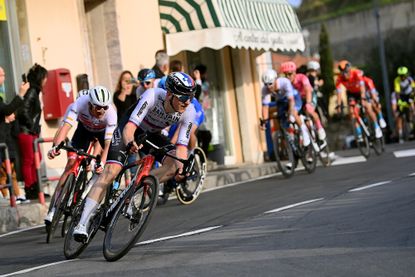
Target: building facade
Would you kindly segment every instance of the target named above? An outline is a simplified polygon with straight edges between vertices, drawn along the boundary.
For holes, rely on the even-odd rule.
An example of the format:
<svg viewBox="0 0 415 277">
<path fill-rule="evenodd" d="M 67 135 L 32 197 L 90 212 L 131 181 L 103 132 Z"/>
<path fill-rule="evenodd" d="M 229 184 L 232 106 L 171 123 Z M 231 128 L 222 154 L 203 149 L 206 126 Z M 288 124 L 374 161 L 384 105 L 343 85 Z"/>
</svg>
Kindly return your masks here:
<svg viewBox="0 0 415 277">
<path fill-rule="evenodd" d="M 208 69 L 209 93 L 212 108 L 207 112 L 208 127 L 212 133 L 212 142 L 215 151 L 219 151 L 224 157 L 225 164 L 262 163 L 265 146 L 264 134 L 258 128 L 258 120 L 261 115 L 261 101 L 259 75 L 264 69 L 262 53 L 269 49 L 300 49 L 304 47 L 296 16 L 285 0 L 258 0 L 234 1 L 214 0 L 194 1 L 118 0 L 0 0 L 0 4 L 5 10 L 5 16 L 0 22 L 0 65 L 5 68 L 9 77 L 6 84 L 7 98 L 12 97 L 18 86 L 21 74 L 27 71 L 34 62 L 38 63 L 50 70 L 60 68 L 67 68 L 71 73 L 74 96 L 77 90 L 76 75 L 88 74 L 90 85 L 103 85 L 114 91 L 120 73 L 124 70 L 129 70 L 136 74 L 142 68 L 151 68 L 155 62 L 154 55 L 157 50 L 166 48 L 171 58 L 182 60 L 186 71 L 190 71 L 198 64 L 205 64 Z M 216 25 L 211 28 L 209 20 L 205 20 L 205 26 L 201 24 L 200 30 L 176 30 L 174 36 L 184 36 L 189 42 L 182 46 L 170 38 L 172 31 L 168 31 L 164 21 L 166 7 L 162 7 L 161 2 L 168 4 L 171 9 L 166 16 L 181 22 L 194 20 L 194 14 L 198 14 L 200 19 L 205 6 L 210 9 L 211 16 L 216 9 L 217 20 L 211 20 Z M 249 18 L 256 22 L 258 28 L 263 28 L 261 35 L 246 31 L 248 20 L 240 21 L 231 12 L 239 9 L 248 13 L 240 18 Z M 236 32 L 234 37 L 240 44 L 227 41 L 215 41 L 218 48 L 207 44 L 223 30 Z M 58 126 L 59 120 L 42 120 L 42 137 L 52 137 Z M 253 18 L 255 9 L 261 9 L 274 13 L 266 22 L 259 17 Z M 291 22 L 277 22 L 271 18 L 278 18 L 280 12 L 290 13 Z M 195 8 L 197 12 L 181 20 L 179 11 Z M 47 161 L 49 167 L 61 167 L 66 158 L 60 157 L 59 161 L 52 164 Z M 211 39 L 192 44 L 196 39 L 195 33 Z M 282 31 L 283 35 L 275 35 L 274 28 L 288 28 Z M 296 27 L 295 31 L 289 28 L 289 24 Z M 197 48 L 186 49 L 187 44 Z M 172 10 L 183 4 L 176 11 Z"/>
</svg>

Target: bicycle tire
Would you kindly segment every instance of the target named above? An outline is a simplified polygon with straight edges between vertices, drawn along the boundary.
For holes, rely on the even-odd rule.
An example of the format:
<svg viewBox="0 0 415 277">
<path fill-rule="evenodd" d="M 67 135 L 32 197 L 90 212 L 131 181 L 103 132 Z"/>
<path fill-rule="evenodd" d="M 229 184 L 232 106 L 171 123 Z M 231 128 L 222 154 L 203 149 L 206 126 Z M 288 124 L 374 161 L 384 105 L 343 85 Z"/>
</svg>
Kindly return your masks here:
<svg viewBox="0 0 415 277">
<path fill-rule="evenodd" d="M 64 219 L 62 225 L 61 232 L 61 236 L 64 237 L 69 227 L 69 226 L 73 212 L 78 203 L 81 201 L 81 197 L 86 185 L 87 172 L 83 169 L 81 173 L 76 180 L 74 188 L 71 192 L 71 198 L 70 196 L 71 203 L 69 207 L 65 210 L 64 215 Z"/>
<path fill-rule="evenodd" d="M 115 261 L 121 258 L 128 253 L 138 240 L 148 224 L 152 214 L 152 212 L 156 205 L 158 194 L 158 184 L 157 179 L 153 176 L 144 176 L 137 188 L 131 187 L 131 192 L 127 192 L 120 201 L 109 224 L 105 234 L 103 249 L 104 258 L 108 261 Z M 129 233 L 133 236 L 128 237 Z M 126 227 L 128 228 L 128 232 L 126 232 Z"/>
<path fill-rule="evenodd" d="M 201 192 L 203 188 L 203 184 L 207 173 L 207 161 L 206 156 L 202 149 L 197 147 L 193 150 L 195 162 L 192 171 L 189 176 L 184 183 L 180 184 L 176 189 L 176 194 L 177 198 L 181 204 L 188 205 L 192 203 L 197 199 Z"/>
<path fill-rule="evenodd" d="M 363 129 L 362 132 L 362 137 L 360 141 L 356 132 L 356 119 L 352 119 L 352 128 L 356 144 L 360 152 L 365 158 L 369 158 L 370 154 L 370 146 L 369 139 Z"/>
<path fill-rule="evenodd" d="M 67 178 L 60 193 L 59 197 L 60 198 L 55 201 L 56 205 L 55 212 L 53 216 L 52 220 L 50 224 L 47 224 L 47 230 L 46 243 L 50 243 L 50 241 L 51 241 L 57 226 L 58 226 L 60 218 L 62 217 L 65 207 L 67 206 L 68 194 L 73 184 L 75 178 L 74 174 L 70 174 Z M 56 194 L 56 190 L 55 188 L 55 192 Z"/>
<path fill-rule="evenodd" d="M 65 234 L 64 247 L 64 254 L 67 259 L 73 259 L 78 257 L 86 248 L 92 240 L 99 229 L 101 223 L 104 215 L 100 208 L 96 211 L 95 215 L 91 218 L 91 223 L 88 230 L 89 236 L 88 240 L 84 242 L 79 242 L 74 239 L 73 234 L 74 229 L 78 224 L 80 220 L 85 203 L 86 198 L 79 203 L 77 205 L 74 210 L 68 230 L 69 231 Z"/>
<path fill-rule="evenodd" d="M 320 148 L 319 155 L 318 155 L 321 162 L 324 167 L 327 167 L 331 165 L 330 151 L 327 143 L 326 141 L 326 145 L 322 148 Z"/>
<path fill-rule="evenodd" d="M 280 130 L 278 130 L 273 133 L 273 144 L 275 156 L 278 168 L 284 177 L 288 178 L 293 175 L 295 171 L 296 163 L 292 147 L 290 143 L 288 142 L 288 138 L 286 134 Z M 291 167 L 290 165 L 291 162 Z"/>
</svg>

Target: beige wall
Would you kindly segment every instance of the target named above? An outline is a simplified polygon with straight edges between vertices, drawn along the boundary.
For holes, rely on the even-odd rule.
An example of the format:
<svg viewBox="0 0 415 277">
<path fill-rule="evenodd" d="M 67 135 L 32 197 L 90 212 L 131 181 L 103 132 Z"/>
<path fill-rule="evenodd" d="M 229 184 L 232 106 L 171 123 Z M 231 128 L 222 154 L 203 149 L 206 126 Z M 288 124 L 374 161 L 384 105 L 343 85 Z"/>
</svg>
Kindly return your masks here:
<svg viewBox="0 0 415 277">
<path fill-rule="evenodd" d="M 117 0 L 116 5 L 119 36 L 123 69 L 129 69 L 136 76 L 139 70 L 143 68 L 149 68 L 153 66 L 155 62 L 154 57 L 155 51 L 164 48 L 163 41 L 158 12 L 158 0 L 152 0 L 141 1 L 133 0 Z"/>
</svg>

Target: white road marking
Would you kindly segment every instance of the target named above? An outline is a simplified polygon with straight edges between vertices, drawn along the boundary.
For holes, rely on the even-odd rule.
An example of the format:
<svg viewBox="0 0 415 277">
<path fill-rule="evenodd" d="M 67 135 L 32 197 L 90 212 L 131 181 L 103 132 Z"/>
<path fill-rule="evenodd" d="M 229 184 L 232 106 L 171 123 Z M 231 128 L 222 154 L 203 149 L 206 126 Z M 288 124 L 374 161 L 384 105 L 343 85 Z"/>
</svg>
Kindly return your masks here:
<svg viewBox="0 0 415 277">
<path fill-rule="evenodd" d="M 39 266 L 27 269 L 14 272 L 8 274 L 0 275 L 0 277 L 3 277 L 16 275 L 23 274 L 36 270 L 48 267 L 65 263 L 70 262 L 77 260 L 78 259 L 74 259 L 72 260 L 66 260 L 52 263 L 46 264 Z"/>
<path fill-rule="evenodd" d="M 406 157 L 415 156 L 415 149 L 409 149 L 411 150 L 407 150 L 395 151 L 394 154 L 396 158 L 401 158 Z"/>
<path fill-rule="evenodd" d="M 7 233 L 0 235 L 0 238 L 8 236 L 19 233 L 26 231 L 40 228 L 45 227 L 44 223 L 43 225 L 39 225 L 25 228 L 25 229 L 18 230 Z"/>
<path fill-rule="evenodd" d="M 337 155 L 334 161 L 333 161 L 331 165 L 333 166 L 340 165 L 349 164 L 353 163 L 366 162 L 366 158 L 363 156 L 344 157 L 339 157 Z"/>
<path fill-rule="evenodd" d="M 390 183 L 393 181 L 384 181 L 382 182 L 381 182 L 365 186 L 356 188 L 354 189 L 349 190 L 349 192 L 352 192 L 359 191 L 374 187 Z"/>
<path fill-rule="evenodd" d="M 415 172 L 410 174 L 407 176 L 414 177 L 415 176 Z"/>
<path fill-rule="evenodd" d="M 297 203 L 289 205 L 275 209 L 269 211 L 263 212 L 266 214 L 270 213 L 274 213 L 289 209 L 290 208 L 291 208 L 307 204 L 323 200 L 325 198 L 317 198 L 319 199 L 314 199 Z"/>
<path fill-rule="evenodd" d="M 218 225 L 220 226 L 214 226 L 201 229 L 184 233 L 176 235 L 169 236 L 156 239 L 149 240 L 136 243 L 136 245 L 145 245 L 154 243 L 162 241 L 171 240 L 171 239 L 183 237 L 190 236 L 206 232 L 222 227 L 222 225 Z"/>
</svg>

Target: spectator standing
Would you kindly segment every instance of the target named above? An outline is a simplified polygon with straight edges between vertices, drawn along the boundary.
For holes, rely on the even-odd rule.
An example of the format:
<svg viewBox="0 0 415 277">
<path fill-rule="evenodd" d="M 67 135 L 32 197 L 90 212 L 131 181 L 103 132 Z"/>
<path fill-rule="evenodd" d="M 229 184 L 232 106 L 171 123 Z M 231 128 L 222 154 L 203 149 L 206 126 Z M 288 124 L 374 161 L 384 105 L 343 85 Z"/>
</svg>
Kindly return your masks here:
<svg viewBox="0 0 415 277">
<path fill-rule="evenodd" d="M 26 200 L 25 196 L 21 193 L 18 184 L 16 176 L 16 172 L 14 166 L 14 162 L 16 158 L 16 150 L 14 142 L 16 140 L 13 134 L 17 134 L 17 125 L 13 123 L 15 116 L 14 112 L 23 104 L 23 100 L 29 88 L 30 84 L 27 82 L 21 85 L 18 93 L 9 104 L 5 104 L 1 98 L 0 103 L 0 143 L 4 143 L 8 146 L 9 156 L 11 162 L 12 174 L 12 178 L 11 182 L 13 187 L 13 191 L 16 196 L 17 203 L 26 203 L 31 201 Z M 0 154 L 1 165 L 0 168 L 0 185 L 4 185 L 7 183 L 7 179 L 6 166 L 3 160 L 3 150 Z M 0 86 L 3 86 L 5 79 L 5 74 L 4 69 L 0 66 Z M 3 197 L 8 197 L 8 189 L 1 189 Z"/>
<path fill-rule="evenodd" d="M 165 76 L 169 68 L 169 57 L 165 51 L 163 50 L 158 50 L 155 55 L 155 58 L 156 62 L 152 69 L 153 69 L 156 75 L 156 79 L 159 79 Z"/>
<path fill-rule="evenodd" d="M 25 191 L 27 199 L 36 199 L 38 195 L 39 186 L 37 178 L 37 173 L 34 158 L 33 144 L 34 140 L 38 138 L 41 130 L 40 121 L 42 111 L 39 96 L 47 80 L 48 71 L 40 65 L 35 63 L 29 70 L 27 77 L 28 81 L 30 84 L 30 88 L 24 97 L 23 105 L 18 111 L 17 119 L 20 128 L 18 136 L 18 142 L 21 153 L 22 165 L 22 172 L 25 184 Z"/>
<path fill-rule="evenodd" d="M 137 100 L 136 94 L 133 91 L 133 75 L 131 71 L 125 70 L 120 75 L 113 96 L 113 103 L 117 109 L 118 123 L 124 114 L 128 109 L 131 105 L 136 104 Z"/>
</svg>

